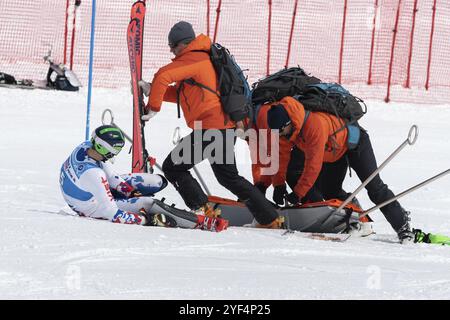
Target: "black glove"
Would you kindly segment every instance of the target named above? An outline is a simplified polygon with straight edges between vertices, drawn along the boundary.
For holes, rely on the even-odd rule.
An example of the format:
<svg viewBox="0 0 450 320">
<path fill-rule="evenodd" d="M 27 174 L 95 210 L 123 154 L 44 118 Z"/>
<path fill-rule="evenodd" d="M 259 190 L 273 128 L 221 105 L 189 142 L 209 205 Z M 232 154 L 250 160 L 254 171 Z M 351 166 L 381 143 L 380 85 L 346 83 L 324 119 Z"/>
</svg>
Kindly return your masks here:
<svg viewBox="0 0 450 320">
<path fill-rule="evenodd" d="M 284 183 L 283 185 L 275 186 L 274 188 L 273 197 L 273 201 L 278 205 L 284 205 L 285 200 L 285 196 L 287 195 L 286 185 Z"/>
<path fill-rule="evenodd" d="M 294 192 L 291 193 L 286 196 L 286 197 L 289 203 L 293 205 L 295 205 L 299 204 L 300 200 L 300 197 L 299 199 L 298 195 Z"/>
<path fill-rule="evenodd" d="M 142 193 L 136 189 L 132 191 L 131 190 L 129 198 L 140 197 L 142 196 Z"/>
<path fill-rule="evenodd" d="M 321 192 L 318 188 L 313 186 L 301 200 L 300 198 L 300 202 L 304 204 L 307 203 L 321 202 L 324 201 L 324 198 Z"/>
<path fill-rule="evenodd" d="M 266 193 L 266 191 L 268 187 L 263 184 L 264 183 L 259 182 L 255 184 L 255 187 L 259 190 L 260 190 L 263 195 L 267 194 Z"/>
</svg>

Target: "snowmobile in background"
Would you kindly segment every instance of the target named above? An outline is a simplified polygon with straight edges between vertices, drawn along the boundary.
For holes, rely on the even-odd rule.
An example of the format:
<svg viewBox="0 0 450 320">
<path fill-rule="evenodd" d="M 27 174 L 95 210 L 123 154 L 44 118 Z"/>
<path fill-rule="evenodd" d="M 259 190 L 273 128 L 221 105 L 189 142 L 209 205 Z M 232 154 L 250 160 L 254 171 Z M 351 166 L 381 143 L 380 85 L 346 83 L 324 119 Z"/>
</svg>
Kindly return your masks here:
<svg viewBox="0 0 450 320">
<path fill-rule="evenodd" d="M 81 86 L 82 86 L 79 80 L 73 71 L 63 64 L 56 64 L 51 56 L 51 48 L 44 58 L 44 61 L 49 63 L 49 67 L 46 78 L 45 80 L 37 80 L 25 79 L 17 80 L 14 76 L 1 72 L 0 73 L 0 87 L 25 89 L 44 89 L 51 90 L 74 91 L 78 91 Z"/>
</svg>

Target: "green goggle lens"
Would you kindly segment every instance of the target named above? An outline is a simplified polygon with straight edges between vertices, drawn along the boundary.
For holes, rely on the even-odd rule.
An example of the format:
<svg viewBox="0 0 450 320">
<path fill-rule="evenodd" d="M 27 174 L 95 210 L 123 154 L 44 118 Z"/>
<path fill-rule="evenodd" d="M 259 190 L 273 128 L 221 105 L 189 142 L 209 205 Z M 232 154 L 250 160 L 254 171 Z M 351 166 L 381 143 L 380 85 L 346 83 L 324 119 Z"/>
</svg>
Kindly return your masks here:
<svg viewBox="0 0 450 320">
<path fill-rule="evenodd" d="M 122 147 L 114 147 L 115 151 L 116 150 L 118 151 L 114 154 L 107 149 L 103 146 L 97 143 L 95 143 L 94 146 L 96 151 L 103 156 L 107 158 L 110 158 L 119 153 L 122 149 Z"/>
</svg>

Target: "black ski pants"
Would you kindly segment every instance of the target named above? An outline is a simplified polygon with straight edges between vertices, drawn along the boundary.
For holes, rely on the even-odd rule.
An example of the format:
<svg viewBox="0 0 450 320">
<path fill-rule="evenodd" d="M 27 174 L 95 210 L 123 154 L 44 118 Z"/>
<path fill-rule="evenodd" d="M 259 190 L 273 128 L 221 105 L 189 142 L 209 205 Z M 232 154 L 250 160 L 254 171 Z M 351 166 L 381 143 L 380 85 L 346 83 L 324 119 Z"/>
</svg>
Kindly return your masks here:
<svg viewBox="0 0 450 320">
<path fill-rule="evenodd" d="M 291 188 L 293 191 L 297 183 L 303 172 L 304 166 L 304 152 L 296 147 L 294 147 L 291 152 L 290 156 L 290 160 L 287 168 L 286 181 L 290 188 Z M 302 203 L 311 202 L 318 202 L 324 200 L 333 199 L 337 199 L 344 200 L 351 194 L 344 191 L 341 186 L 340 190 L 335 191 L 330 194 L 325 189 L 325 193 L 321 191 L 320 176 L 319 176 L 318 180 L 301 201 Z"/>
<path fill-rule="evenodd" d="M 347 166 L 353 169 L 361 181 L 365 181 L 377 168 L 377 164 L 369 136 L 365 130 L 361 128 L 361 136 L 359 144 L 357 148 L 353 150 L 348 150 L 338 161 L 331 163 L 324 163 L 319 177 L 316 182 L 314 188 L 320 190 L 326 199 L 333 198 L 337 198 L 342 191 L 342 186 L 347 170 Z M 396 232 L 408 223 L 408 214 L 401 206 L 397 200 L 379 209 Z M 378 173 L 365 187 L 368 193 L 370 200 L 377 205 L 394 197 L 394 194 L 382 180 Z"/>
<path fill-rule="evenodd" d="M 180 194 L 188 207 L 194 210 L 206 204 L 208 199 L 198 182 L 191 174 L 189 170 L 204 159 L 208 159 L 214 174 L 219 183 L 243 201 L 260 224 L 269 224 L 278 217 L 278 213 L 274 207 L 255 186 L 243 177 L 239 175 L 236 165 L 234 151 L 235 138 L 234 129 L 224 129 L 222 130 L 195 130 L 189 135 L 183 138 L 177 147 L 173 149 L 163 163 L 163 171 L 168 181 L 172 183 Z M 216 134 L 210 140 L 204 135 L 207 132 Z"/>
</svg>

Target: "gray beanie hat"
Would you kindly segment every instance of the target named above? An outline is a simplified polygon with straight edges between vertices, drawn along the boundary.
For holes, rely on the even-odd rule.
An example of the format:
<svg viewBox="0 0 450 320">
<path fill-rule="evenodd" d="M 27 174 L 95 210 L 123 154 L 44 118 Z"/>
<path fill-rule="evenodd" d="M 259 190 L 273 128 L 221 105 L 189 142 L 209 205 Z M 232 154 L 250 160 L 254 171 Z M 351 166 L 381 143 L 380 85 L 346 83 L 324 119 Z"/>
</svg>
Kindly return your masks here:
<svg viewBox="0 0 450 320">
<path fill-rule="evenodd" d="M 173 47 L 180 43 L 180 42 L 184 41 L 187 43 L 195 39 L 195 33 L 191 24 L 185 21 L 181 21 L 177 23 L 171 28 L 171 29 L 168 36 L 169 45 Z"/>
</svg>

